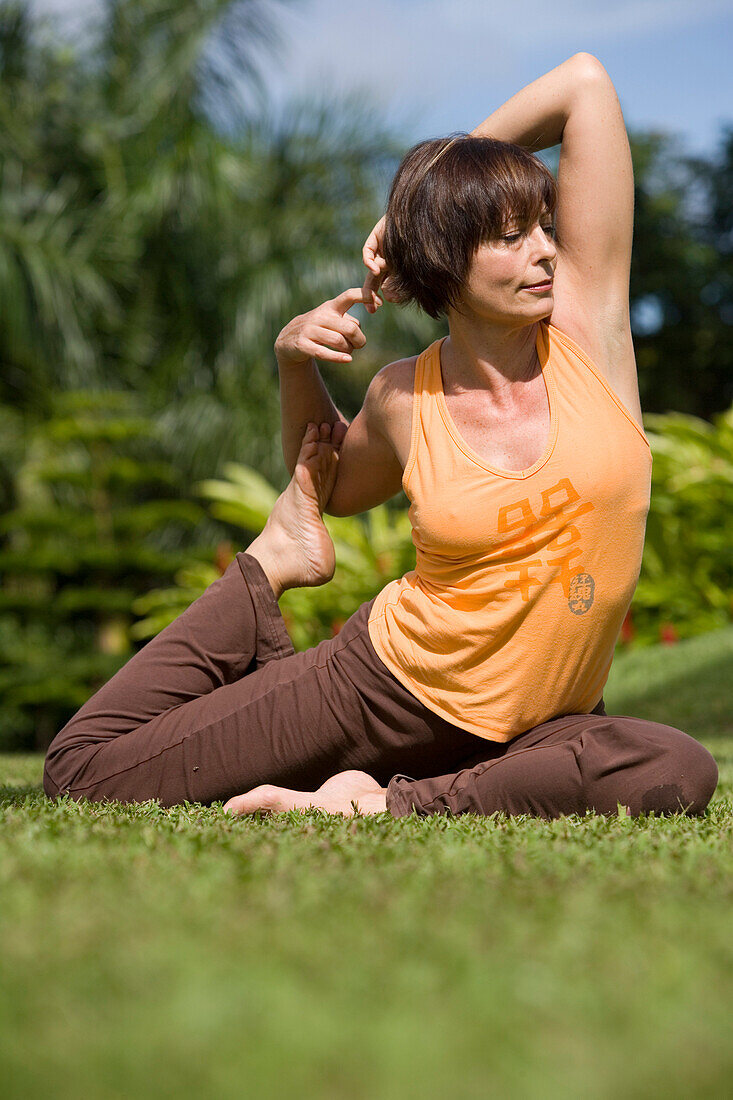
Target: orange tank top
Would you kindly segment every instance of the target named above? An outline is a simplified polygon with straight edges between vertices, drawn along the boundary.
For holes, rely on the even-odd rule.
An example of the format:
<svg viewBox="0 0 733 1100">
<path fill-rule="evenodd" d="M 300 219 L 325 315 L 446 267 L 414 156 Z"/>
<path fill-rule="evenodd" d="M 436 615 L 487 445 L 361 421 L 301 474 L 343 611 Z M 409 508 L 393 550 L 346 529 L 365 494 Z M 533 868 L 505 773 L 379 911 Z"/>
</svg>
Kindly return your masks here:
<svg viewBox="0 0 733 1100">
<path fill-rule="evenodd" d="M 376 598 L 369 617 L 368 631 L 377 654 L 393 675 L 431 711 L 464 730 L 489 740 L 504 742 L 525 730 L 562 714 L 589 713 L 602 697 L 620 630 L 638 581 L 651 488 L 652 455 L 647 439 L 587 356 L 567 335 L 545 321 L 538 323 L 536 346 L 549 401 L 551 424 L 545 453 L 528 470 L 510 471 L 494 468 L 465 443 L 451 417 L 443 394 L 439 338 L 418 357 L 415 368 L 410 452 L 401 483 L 409 500 L 417 567 L 385 587 Z"/>
</svg>

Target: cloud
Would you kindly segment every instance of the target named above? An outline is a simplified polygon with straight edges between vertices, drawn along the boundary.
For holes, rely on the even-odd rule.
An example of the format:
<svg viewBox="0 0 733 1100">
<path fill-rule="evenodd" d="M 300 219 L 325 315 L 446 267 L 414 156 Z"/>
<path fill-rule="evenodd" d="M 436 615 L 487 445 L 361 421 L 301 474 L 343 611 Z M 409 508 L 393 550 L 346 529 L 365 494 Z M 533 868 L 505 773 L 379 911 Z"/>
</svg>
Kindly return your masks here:
<svg viewBox="0 0 733 1100">
<path fill-rule="evenodd" d="M 628 112 L 633 102 L 641 112 L 643 124 L 679 128 L 687 109 L 689 138 L 709 145 L 713 139 L 707 99 L 700 100 L 701 88 L 717 80 L 717 94 L 727 85 L 728 70 L 700 71 L 698 62 L 688 67 L 684 60 L 685 42 L 710 21 L 733 12 L 733 0 L 552 0 L 518 0 L 510 5 L 487 0 L 306 0 L 272 0 L 272 11 L 281 30 L 282 48 L 277 56 L 263 59 L 262 71 L 272 107 L 279 107 L 291 97 L 310 92 L 321 99 L 336 98 L 347 92 L 361 94 L 407 137 L 433 136 L 459 129 L 470 130 L 520 88 L 582 49 L 595 54 L 607 66 L 616 84 L 628 123 L 637 121 Z M 61 16 L 70 37 L 79 40 L 103 0 L 27 0 L 37 10 Z M 650 57 L 649 48 L 664 35 L 678 67 L 674 70 L 660 57 Z M 680 90 L 686 83 L 698 91 L 694 107 L 681 101 Z"/>
<path fill-rule="evenodd" d="M 567 56 L 583 48 L 602 54 L 603 43 L 683 27 L 732 10 L 731 0 L 568 0 L 521 0 L 509 5 L 473 0 L 373 0 L 366 3 L 345 3 L 341 0 L 311 0 L 283 10 L 282 27 L 288 43 L 280 65 L 270 78 L 273 89 L 306 89 L 315 82 L 327 83 L 338 91 L 363 86 L 373 89 L 381 98 L 402 95 L 427 100 L 450 91 L 456 81 L 503 80 L 536 57 L 553 50 L 563 53 L 564 44 L 587 41 L 588 45 L 567 47 Z"/>
</svg>

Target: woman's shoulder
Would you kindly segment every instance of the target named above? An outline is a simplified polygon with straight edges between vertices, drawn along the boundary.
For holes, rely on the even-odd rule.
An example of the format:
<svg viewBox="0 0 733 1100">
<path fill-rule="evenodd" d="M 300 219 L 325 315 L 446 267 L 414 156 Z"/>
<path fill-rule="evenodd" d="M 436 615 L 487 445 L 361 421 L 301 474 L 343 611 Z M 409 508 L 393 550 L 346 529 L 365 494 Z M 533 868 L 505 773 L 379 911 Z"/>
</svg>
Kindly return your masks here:
<svg viewBox="0 0 733 1100">
<path fill-rule="evenodd" d="M 381 429 L 390 441 L 404 468 L 410 448 L 412 402 L 415 380 L 415 368 L 420 355 L 413 355 L 387 364 L 374 377 L 370 386 L 379 415 Z"/>
</svg>

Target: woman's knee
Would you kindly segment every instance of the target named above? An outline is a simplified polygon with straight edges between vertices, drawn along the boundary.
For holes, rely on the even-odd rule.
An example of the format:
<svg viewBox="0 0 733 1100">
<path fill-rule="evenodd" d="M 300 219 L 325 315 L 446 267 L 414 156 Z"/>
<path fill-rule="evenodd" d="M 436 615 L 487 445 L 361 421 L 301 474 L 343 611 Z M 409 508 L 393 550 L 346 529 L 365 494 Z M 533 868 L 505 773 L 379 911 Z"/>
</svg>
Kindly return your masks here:
<svg viewBox="0 0 733 1100">
<path fill-rule="evenodd" d="M 670 734 L 668 749 L 660 755 L 653 772 L 656 782 L 651 783 L 641 794 L 640 812 L 703 814 L 715 791 L 718 781 L 718 768 L 712 755 L 704 746 L 690 736 L 666 726 Z"/>
<path fill-rule="evenodd" d="M 704 812 L 717 786 L 718 772 L 714 758 L 703 745 L 682 731 L 659 723 L 630 717 L 608 716 L 597 720 L 581 737 L 582 748 L 579 758 L 585 794 L 589 806 L 604 814 L 616 812 L 618 804 L 628 807 L 631 813 L 685 813 L 696 815 Z"/>
<path fill-rule="evenodd" d="M 48 770 L 48 758 L 44 761 L 43 778 L 43 789 L 45 794 L 50 798 L 56 798 L 59 793 L 59 786 L 51 777 Z"/>
<path fill-rule="evenodd" d="M 49 748 L 44 761 L 43 776 L 43 790 L 48 797 L 55 798 L 68 793 L 75 800 L 78 796 L 74 792 L 74 786 L 77 778 L 97 746 L 58 746 L 54 740 Z"/>
</svg>

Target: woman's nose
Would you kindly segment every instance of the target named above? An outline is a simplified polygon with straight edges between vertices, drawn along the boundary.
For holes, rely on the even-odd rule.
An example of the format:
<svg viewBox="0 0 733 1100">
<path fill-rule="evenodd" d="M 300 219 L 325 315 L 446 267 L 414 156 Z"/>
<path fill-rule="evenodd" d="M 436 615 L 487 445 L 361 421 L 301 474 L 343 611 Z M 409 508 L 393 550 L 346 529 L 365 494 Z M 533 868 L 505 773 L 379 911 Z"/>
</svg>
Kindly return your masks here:
<svg viewBox="0 0 733 1100">
<path fill-rule="evenodd" d="M 553 260 L 556 255 L 556 245 L 553 237 L 546 233 L 542 227 L 537 226 L 534 235 L 535 239 L 539 237 L 539 248 L 541 256 L 545 256 Z"/>
</svg>

